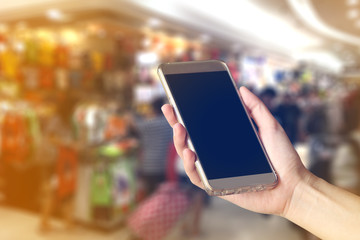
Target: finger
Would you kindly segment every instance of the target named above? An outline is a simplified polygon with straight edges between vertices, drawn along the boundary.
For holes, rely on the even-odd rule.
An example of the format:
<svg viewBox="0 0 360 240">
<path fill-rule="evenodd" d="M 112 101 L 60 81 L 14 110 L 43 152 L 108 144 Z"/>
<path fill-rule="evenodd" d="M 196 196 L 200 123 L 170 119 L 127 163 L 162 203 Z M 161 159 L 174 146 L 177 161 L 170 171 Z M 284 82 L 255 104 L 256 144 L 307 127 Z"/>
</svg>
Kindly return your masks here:
<svg viewBox="0 0 360 240">
<path fill-rule="evenodd" d="M 195 164 L 196 158 L 196 157 L 195 153 L 188 148 L 185 148 L 183 151 L 183 156 L 184 166 L 186 173 L 193 184 L 203 189 L 204 188 L 200 178 L 196 170 Z"/>
<path fill-rule="evenodd" d="M 180 123 L 176 123 L 173 127 L 174 133 L 173 135 L 174 143 L 176 150 L 180 157 L 183 158 L 183 152 L 187 145 L 186 142 L 186 138 L 187 134 L 185 129 Z"/>
<path fill-rule="evenodd" d="M 280 176 L 288 171 L 285 169 L 289 166 L 289 162 L 293 162 L 296 166 L 297 160 L 290 161 L 290 157 L 283 157 L 286 156 L 295 156 L 291 158 L 299 158 L 295 151 L 292 145 L 285 132 L 281 126 L 273 116 L 261 100 L 244 87 L 240 87 L 240 93 L 244 102 L 244 103 L 252 117 L 255 121 L 259 129 L 259 134 L 262 142 L 275 168 L 279 172 Z"/>
<path fill-rule="evenodd" d="M 161 109 L 164 115 L 171 127 L 173 127 L 178 121 L 174 112 L 173 108 L 170 104 L 167 104 L 163 105 Z"/>
<path fill-rule="evenodd" d="M 262 101 L 245 87 L 241 87 L 240 89 L 240 93 L 242 98 L 249 113 L 254 120 L 259 128 L 259 131 L 276 130 L 280 127 L 276 119 L 275 119 L 267 108 Z"/>
</svg>

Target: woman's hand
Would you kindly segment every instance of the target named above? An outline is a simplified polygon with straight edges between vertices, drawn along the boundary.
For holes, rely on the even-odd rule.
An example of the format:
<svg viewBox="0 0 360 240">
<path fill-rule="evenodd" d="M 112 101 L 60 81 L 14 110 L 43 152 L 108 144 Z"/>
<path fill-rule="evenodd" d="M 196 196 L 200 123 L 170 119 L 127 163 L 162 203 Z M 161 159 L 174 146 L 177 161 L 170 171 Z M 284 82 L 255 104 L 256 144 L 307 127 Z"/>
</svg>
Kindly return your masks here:
<svg viewBox="0 0 360 240">
<path fill-rule="evenodd" d="M 255 121 L 259 130 L 259 135 L 271 161 L 278 175 L 279 180 L 278 184 L 274 189 L 258 192 L 254 192 L 230 195 L 221 197 L 246 209 L 258 212 L 275 214 L 284 216 L 286 213 L 292 198 L 295 189 L 300 181 L 306 181 L 312 176 L 305 168 L 283 129 L 271 114 L 264 104 L 253 94 L 244 87 L 240 87 L 240 93 L 242 98 L 250 115 Z M 161 108 L 174 133 L 174 143 L 178 154 L 183 159 L 186 172 L 193 184 L 197 185 L 198 187 L 203 188 L 203 186 L 195 168 L 194 163 L 196 159 L 195 153 L 188 148 L 186 142 L 187 134 L 185 129 L 177 120 L 171 105 L 167 104 Z"/>
</svg>

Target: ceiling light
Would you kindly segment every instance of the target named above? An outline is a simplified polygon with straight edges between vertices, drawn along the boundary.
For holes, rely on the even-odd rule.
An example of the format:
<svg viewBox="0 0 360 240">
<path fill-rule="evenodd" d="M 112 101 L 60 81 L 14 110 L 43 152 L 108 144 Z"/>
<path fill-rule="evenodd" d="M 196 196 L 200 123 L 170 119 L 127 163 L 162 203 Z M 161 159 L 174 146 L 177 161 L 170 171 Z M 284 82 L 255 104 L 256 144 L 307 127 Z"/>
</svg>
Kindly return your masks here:
<svg viewBox="0 0 360 240">
<path fill-rule="evenodd" d="M 353 6 L 358 4 L 359 2 L 359 0 L 347 0 L 347 5 L 349 6 Z"/>
<path fill-rule="evenodd" d="M 46 11 L 46 15 L 48 19 L 55 21 L 63 21 L 65 18 L 64 14 L 63 13 L 63 12 L 58 9 L 49 9 Z"/>
<path fill-rule="evenodd" d="M 351 9 L 347 11 L 347 17 L 350 19 L 354 19 L 359 17 L 359 13 L 358 9 Z"/>
<path fill-rule="evenodd" d="M 162 23 L 161 20 L 160 20 L 157 18 L 151 18 L 149 19 L 148 19 L 147 23 L 149 27 L 156 28 L 160 26 L 161 26 Z"/>
</svg>

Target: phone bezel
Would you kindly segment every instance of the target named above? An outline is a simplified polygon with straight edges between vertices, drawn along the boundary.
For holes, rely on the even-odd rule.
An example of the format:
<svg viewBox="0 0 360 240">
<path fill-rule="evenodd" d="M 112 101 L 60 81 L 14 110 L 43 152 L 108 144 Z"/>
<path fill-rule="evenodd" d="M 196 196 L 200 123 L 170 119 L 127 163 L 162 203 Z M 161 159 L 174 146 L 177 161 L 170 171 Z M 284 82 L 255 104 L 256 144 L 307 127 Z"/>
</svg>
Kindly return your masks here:
<svg viewBox="0 0 360 240">
<path fill-rule="evenodd" d="M 248 117 L 250 123 L 257 137 L 258 141 L 271 168 L 272 172 L 268 173 L 235 177 L 214 179 L 208 179 L 204 170 L 201 164 L 201 160 L 197 157 L 195 163 L 196 168 L 207 192 L 212 195 L 224 195 L 238 192 L 263 190 L 275 186 L 278 180 L 274 169 L 253 123 L 241 97 L 234 81 L 227 66 L 224 62 L 216 60 L 211 60 L 207 61 L 202 61 L 182 62 L 161 64 L 158 69 L 158 74 L 167 96 L 170 104 L 173 106 L 178 121 L 186 128 L 173 97 L 165 77 L 166 74 L 172 74 L 206 72 L 227 71 L 235 89 Z M 189 148 L 196 153 L 196 151 L 189 136 L 187 142 Z"/>
</svg>

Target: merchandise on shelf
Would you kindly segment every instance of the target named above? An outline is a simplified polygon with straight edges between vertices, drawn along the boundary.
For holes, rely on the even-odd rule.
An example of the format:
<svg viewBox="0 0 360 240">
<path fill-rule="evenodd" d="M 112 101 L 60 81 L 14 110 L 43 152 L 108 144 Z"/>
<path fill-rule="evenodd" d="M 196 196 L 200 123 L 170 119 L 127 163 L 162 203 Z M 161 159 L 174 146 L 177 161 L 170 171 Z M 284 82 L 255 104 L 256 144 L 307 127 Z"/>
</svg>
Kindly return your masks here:
<svg viewBox="0 0 360 240">
<path fill-rule="evenodd" d="M 0 118 L 1 156 L 1 160 L 11 163 L 28 163 L 34 155 L 39 143 L 40 133 L 38 119 L 32 108 L 30 108 L 25 102 L 2 102 L 1 105 L 2 111 L 0 114 Z"/>
</svg>

